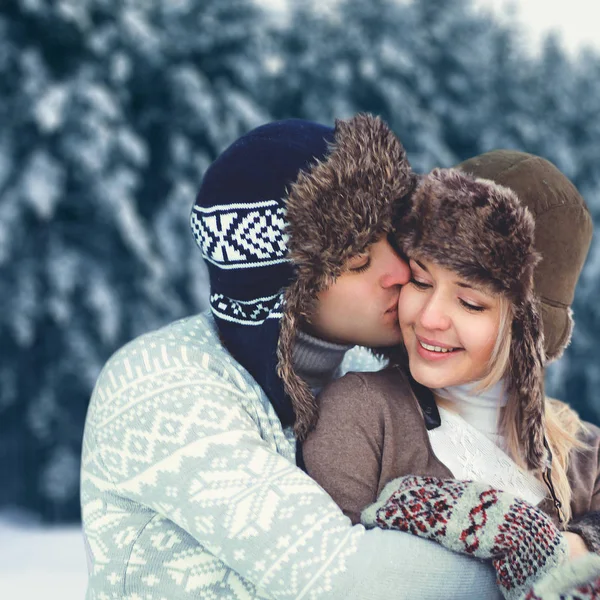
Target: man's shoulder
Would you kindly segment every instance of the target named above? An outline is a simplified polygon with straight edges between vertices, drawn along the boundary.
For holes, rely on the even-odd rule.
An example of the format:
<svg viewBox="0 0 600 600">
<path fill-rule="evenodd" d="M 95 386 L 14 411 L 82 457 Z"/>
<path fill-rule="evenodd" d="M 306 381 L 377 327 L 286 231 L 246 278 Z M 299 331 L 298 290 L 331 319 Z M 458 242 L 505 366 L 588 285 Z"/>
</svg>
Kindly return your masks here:
<svg viewBox="0 0 600 600">
<path fill-rule="evenodd" d="M 221 342 L 212 316 L 207 311 L 199 314 L 183 318 L 168 324 L 158 329 L 143 334 L 135 338 L 120 348 L 112 355 L 107 364 L 113 366 L 122 361 L 145 353 L 166 355 L 181 352 L 181 348 L 198 349 L 216 354 L 227 353 Z"/>
<path fill-rule="evenodd" d="M 178 320 L 156 330 L 143 334 L 126 344 L 115 352 L 106 363 L 99 377 L 97 386 L 110 383 L 113 388 L 121 383 L 138 381 L 144 378 L 156 377 L 168 372 L 180 370 L 193 371 L 209 376 L 216 376 L 224 381 L 233 379 L 235 383 L 245 382 L 250 384 L 249 375 L 224 347 L 220 340 L 217 328 L 210 312 L 205 312 Z"/>
</svg>

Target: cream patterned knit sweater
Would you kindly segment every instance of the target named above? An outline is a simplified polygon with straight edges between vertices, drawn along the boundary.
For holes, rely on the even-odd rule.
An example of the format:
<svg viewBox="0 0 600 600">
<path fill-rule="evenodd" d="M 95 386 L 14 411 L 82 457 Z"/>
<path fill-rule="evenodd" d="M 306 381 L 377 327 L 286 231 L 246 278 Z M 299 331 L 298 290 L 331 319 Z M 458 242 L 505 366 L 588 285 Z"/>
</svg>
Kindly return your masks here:
<svg viewBox="0 0 600 600">
<path fill-rule="evenodd" d="M 491 567 L 452 553 L 428 541 L 392 531 L 366 530 L 360 525 L 354 527 L 316 483 L 295 466 L 295 442 L 290 432 L 285 432 L 263 391 L 221 345 L 211 315 L 204 314 L 179 321 L 135 340 L 112 356 L 98 379 L 88 411 L 83 446 L 81 497 L 84 530 L 91 567 L 87 599 L 167 600 L 182 599 L 275 599 L 485 598 L 499 598 Z M 355 356 L 345 358 L 345 368 L 360 369 Z"/>
</svg>

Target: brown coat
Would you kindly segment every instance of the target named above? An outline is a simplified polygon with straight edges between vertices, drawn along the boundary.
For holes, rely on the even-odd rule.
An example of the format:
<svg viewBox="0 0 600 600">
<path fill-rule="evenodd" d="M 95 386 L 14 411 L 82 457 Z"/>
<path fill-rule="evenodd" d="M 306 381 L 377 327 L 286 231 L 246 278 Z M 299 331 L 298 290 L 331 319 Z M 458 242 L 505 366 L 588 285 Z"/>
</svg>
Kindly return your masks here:
<svg viewBox="0 0 600 600">
<path fill-rule="evenodd" d="M 327 386 L 319 397 L 319 419 L 316 427 L 303 445 L 303 456 L 308 472 L 331 496 L 353 523 L 359 522 L 361 510 L 376 500 L 386 483 L 397 477 L 410 474 L 452 478 L 452 473 L 433 453 L 419 404 L 413 393 L 405 376 L 397 369 L 390 368 L 376 373 L 350 373 Z M 600 509 L 600 469 L 599 465 L 600 429 L 589 424 L 589 430 L 583 437 L 589 447 L 582 451 L 574 451 L 570 459 L 569 476 L 573 491 L 571 506 L 574 518 Z M 557 521 L 556 512 L 547 497 L 539 506 Z"/>
</svg>

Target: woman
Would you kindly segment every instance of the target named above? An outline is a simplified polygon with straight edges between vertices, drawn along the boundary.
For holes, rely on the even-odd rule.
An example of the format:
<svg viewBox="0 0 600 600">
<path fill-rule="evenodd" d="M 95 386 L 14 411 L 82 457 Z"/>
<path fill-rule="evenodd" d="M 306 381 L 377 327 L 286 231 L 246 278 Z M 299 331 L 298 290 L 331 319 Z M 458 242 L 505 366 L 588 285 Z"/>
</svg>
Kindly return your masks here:
<svg viewBox="0 0 600 600">
<path fill-rule="evenodd" d="M 408 530 L 461 550 L 447 532 L 465 533 L 451 525 L 465 507 L 469 516 L 482 507 L 464 505 L 471 488 L 462 484 L 438 484 L 449 479 L 475 480 L 477 494 L 487 493 L 485 484 L 510 493 L 486 511 L 498 510 L 499 519 L 524 500 L 548 513 L 557 522 L 567 523 L 600 507 L 600 492 L 595 488 L 598 469 L 598 429 L 585 426 L 565 404 L 544 399 L 543 368 L 546 361 L 559 355 L 570 334 L 568 311 L 557 304 L 556 311 L 540 311 L 540 290 L 549 283 L 533 275 L 553 276 L 558 289 L 570 296 L 591 240 L 591 220 L 581 197 L 567 179 L 546 161 L 528 166 L 530 179 L 521 200 L 508 188 L 453 170 L 437 170 L 423 178 L 414 196 L 412 210 L 400 222 L 398 230 L 401 245 L 411 261 L 413 280 L 401 290 L 399 316 L 411 378 L 433 390 L 442 425 L 436 429 L 422 409 L 404 369 L 394 366 L 380 373 L 347 376 L 322 392 L 318 425 L 303 447 L 308 472 L 320 482 L 353 521 L 381 494 L 380 501 L 363 515 L 364 523 Z M 553 533 L 541 512 L 525 510 L 552 540 L 536 573 L 546 571 L 565 559 L 568 536 Z M 527 581 L 514 576 L 520 565 L 496 564 L 500 581 L 509 595 L 522 590 Z M 422 523 L 414 515 L 423 508 L 423 498 L 443 500 L 453 517 L 430 510 Z M 592 519 L 572 526 L 594 550 L 595 527 Z M 497 173 L 506 178 L 519 171 L 519 164 L 506 168 L 506 155 L 499 153 Z M 480 539 L 471 551 L 475 556 L 496 558 L 491 545 L 483 555 Z M 572 260 L 568 278 L 556 268 L 565 258 Z M 570 229 L 570 234 L 560 245 L 553 230 Z M 534 228 L 544 252 L 542 264 L 534 246 Z M 390 479 L 410 475 L 438 477 L 396 480 L 382 493 Z M 494 176 L 488 157 L 484 157 L 486 176 Z M 430 524 L 444 522 L 444 536 Z M 540 551 L 537 539 L 530 538 L 532 550 Z M 564 222 L 551 216 L 564 211 Z M 543 344 L 547 324 L 550 344 Z M 548 253 L 548 240 L 558 247 Z M 568 324 L 560 322 L 564 311 Z"/>
</svg>

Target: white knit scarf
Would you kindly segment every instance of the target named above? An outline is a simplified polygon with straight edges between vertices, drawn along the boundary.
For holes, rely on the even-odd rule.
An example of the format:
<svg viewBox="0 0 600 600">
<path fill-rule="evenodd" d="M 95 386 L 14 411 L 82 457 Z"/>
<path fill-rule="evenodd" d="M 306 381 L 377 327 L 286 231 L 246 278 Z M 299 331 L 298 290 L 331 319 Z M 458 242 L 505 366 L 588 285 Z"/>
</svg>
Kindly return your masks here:
<svg viewBox="0 0 600 600">
<path fill-rule="evenodd" d="M 469 479 L 486 483 L 503 490 L 536 505 L 546 496 L 546 489 L 543 483 L 530 473 L 522 471 L 506 452 L 504 437 L 498 431 L 498 420 L 500 409 L 506 405 L 507 397 L 504 388 L 504 382 L 502 380 L 485 392 L 480 394 L 475 393 L 475 383 L 434 390 L 438 396 L 452 403 L 452 410 L 439 406 L 441 426 L 428 432 L 432 450 L 439 460 L 446 465 L 457 479 Z"/>
</svg>

